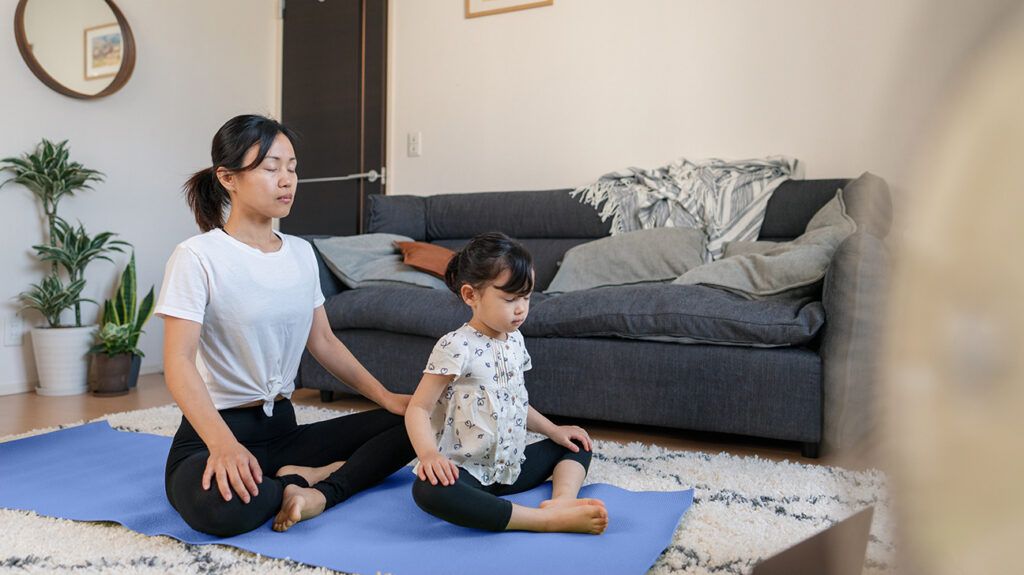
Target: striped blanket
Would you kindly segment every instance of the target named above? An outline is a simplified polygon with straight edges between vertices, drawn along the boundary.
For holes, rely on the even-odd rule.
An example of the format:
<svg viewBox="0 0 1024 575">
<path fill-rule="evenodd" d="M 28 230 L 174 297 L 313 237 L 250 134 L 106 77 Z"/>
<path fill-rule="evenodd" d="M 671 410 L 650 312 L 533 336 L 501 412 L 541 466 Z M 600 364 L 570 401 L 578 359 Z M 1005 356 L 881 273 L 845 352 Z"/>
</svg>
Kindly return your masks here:
<svg viewBox="0 0 1024 575">
<path fill-rule="evenodd" d="M 704 261 L 720 258 L 728 241 L 755 240 L 759 233 L 768 200 L 775 189 L 787 179 L 802 177 L 802 166 L 797 159 L 781 156 L 767 158 L 736 161 L 711 159 L 695 162 L 682 158 L 666 166 L 648 170 L 633 168 L 604 175 L 594 183 L 574 190 L 571 194 L 582 202 L 597 207 L 603 222 L 612 217 L 611 234 L 660 227 L 696 227 L 704 230 L 708 239 Z"/>
</svg>

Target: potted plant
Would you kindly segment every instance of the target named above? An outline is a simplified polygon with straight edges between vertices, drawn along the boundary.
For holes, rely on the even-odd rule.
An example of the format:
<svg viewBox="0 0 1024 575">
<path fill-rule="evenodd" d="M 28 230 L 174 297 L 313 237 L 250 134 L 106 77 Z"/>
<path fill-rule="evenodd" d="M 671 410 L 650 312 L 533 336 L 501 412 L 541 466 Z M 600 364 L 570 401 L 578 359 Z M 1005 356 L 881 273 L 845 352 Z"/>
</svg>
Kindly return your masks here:
<svg viewBox="0 0 1024 575">
<path fill-rule="evenodd" d="M 90 183 L 103 181 L 103 174 L 70 160 L 66 141 L 56 144 L 44 139 L 33 151 L 19 158 L 0 159 L 0 171 L 12 172 L 13 176 L 0 183 L 0 187 L 12 181 L 28 188 L 39 201 L 46 221 L 47 243 L 33 247 L 40 260 L 52 263 L 45 279 L 18 295 L 24 309 L 35 309 L 43 315 L 48 326 L 32 329 L 32 340 L 40 384 L 36 391 L 43 395 L 68 395 L 84 393 L 87 389 L 88 352 L 95 326 L 82 326 L 81 303 L 90 300 L 81 296 L 85 283 L 84 274 L 86 266 L 95 259 L 111 260 L 106 254 L 113 251 L 123 252 L 120 246 L 128 243 L 113 239 L 114 234 L 105 232 L 93 237 L 89 236 L 82 225 L 72 226 L 59 217 L 57 211 L 60 200 L 84 189 L 91 189 Z M 62 312 L 73 308 L 75 312 L 74 327 L 62 323 Z"/>
<path fill-rule="evenodd" d="M 139 307 L 136 300 L 136 266 L 133 252 L 128 264 L 122 274 L 120 284 L 113 300 L 105 300 L 101 328 L 97 331 L 98 342 L 90 351 L 94 354 L 90 379 L 90 387 L 95 395 L 121 395 L 137 384 L 143 353 L 138 347 L 138 339 L 143 332 L 142 328 L 151 315 L 154 307 L 154 291 L 152 286 Z"/>
</svg>

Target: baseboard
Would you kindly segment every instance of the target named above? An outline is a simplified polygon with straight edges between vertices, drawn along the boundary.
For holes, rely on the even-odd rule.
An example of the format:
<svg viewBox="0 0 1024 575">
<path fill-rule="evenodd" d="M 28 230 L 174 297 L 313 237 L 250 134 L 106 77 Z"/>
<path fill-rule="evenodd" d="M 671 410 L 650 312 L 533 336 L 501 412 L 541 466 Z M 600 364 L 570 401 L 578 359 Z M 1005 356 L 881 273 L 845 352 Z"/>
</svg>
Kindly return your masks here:
<svg viewBox="0 0 1024 575">
<path fill-rule="evenodd" d="M 39 381 L 27 381 L 25 382 L 18 382 L 0 383 L 0 396 L 10 395 L 33 392 Z M 158 374 L 163 372 L 163 363 L 153 363 L 151 364 L 143 364 L 140 368 L 140 375 Z"/>
<path fill-rule="evenodd" d="M 161 373 L 163 372 L 163 363 L 155 363 L 149 364 L 143 363 L 140 367 L 140 375 L 145 375 Z"/>
<path fill-rule="evenodd" d="M 0 396 L 19 394 L 33 391 L 37 383 L 38 382 L 33 381 L 29 382 L 16 382 L 0 384 Z"/>
</svg>

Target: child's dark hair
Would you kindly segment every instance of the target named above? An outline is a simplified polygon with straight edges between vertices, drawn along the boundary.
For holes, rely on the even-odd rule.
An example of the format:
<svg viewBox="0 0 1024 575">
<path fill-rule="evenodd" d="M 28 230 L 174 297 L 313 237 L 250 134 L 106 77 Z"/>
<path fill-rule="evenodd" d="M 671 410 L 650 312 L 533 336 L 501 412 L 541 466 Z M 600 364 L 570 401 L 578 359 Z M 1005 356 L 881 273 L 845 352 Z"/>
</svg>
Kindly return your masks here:
<svg viewBox="0 0 1024 575">
<path fill-rule="evenodd" d="M 445 283 L 456 295 L 460 295 L 462 285 L 467 284 L 476 289 L 481 289 L 489 282 L 493 281 L 505 270 L 509 270 L 511 275 L 507 283 L 496 288 L 507 293 L 522 296 L 529 294 L 534 289 L 533 267 L 532 256 L 519 242 L 500 232 L 488 232 L 475 237 L 452 257 L 445 272 Z"/>
<path fill-rule="evenodd" d="M 239 115 L 229 120 L 218 130 L 213 139 L 211 152 L 212 166 L 197 172 L 191 176 L 184 186 L 187 202 L 194 215 L 199 228 L 204 232 L 224 226 L 224 210 L 230 203 L 230 196 L 216 177 L 217 168 L 223 167 L 231 171 L 244 171 L 254 169 L 261 164 L 278 134 L 283 134 L 294 144 L 296 140 L 296 132 L 271 118 L 258 115 Z M 255 160 L 247 165 L 242 163 L 247 151 L 255 144 L 260 145 Z"/>
</svg>

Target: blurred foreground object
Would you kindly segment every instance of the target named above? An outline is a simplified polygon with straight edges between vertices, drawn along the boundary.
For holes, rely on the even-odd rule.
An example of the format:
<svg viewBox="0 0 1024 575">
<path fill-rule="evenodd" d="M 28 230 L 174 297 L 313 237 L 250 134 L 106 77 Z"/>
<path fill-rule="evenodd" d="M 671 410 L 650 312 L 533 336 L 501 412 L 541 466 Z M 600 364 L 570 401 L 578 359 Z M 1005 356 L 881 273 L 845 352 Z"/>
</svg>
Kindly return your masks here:
<svg viewBox="0 0 1024 575">
<path fill-rule="evenodd" d="M 906 214 L 906 230 L 895 261 L 886 376 L 880 405 L 884 421 L 883 457 L 891 474 L 893 496 L 899 512 L 900 542 L 896 545 L 906 572 L 935 575 L 1019 572 L 1024 534 L 1024 241 L 1024 21 L 1024 9 L 1016 9 L 997 34 L 980 42 L 963 69 L 933 127 L 933 138 L 922 151 Z"/>
</svg>

